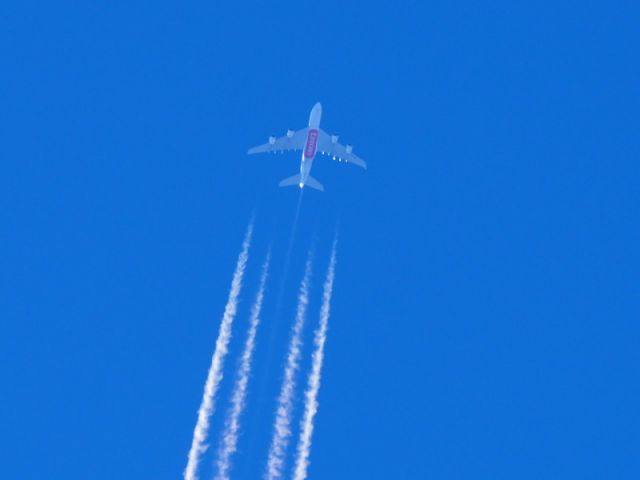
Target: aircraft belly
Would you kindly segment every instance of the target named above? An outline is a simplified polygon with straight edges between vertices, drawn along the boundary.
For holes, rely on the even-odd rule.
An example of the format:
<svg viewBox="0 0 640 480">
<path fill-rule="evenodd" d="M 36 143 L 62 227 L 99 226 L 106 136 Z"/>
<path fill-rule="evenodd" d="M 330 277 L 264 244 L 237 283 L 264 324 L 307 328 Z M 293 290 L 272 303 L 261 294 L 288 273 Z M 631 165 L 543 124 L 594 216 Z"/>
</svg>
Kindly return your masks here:
<svg viewBox="0 0 640 480">
<path fill-rule="evenodd" d="M 313 159 L 316 153 L 319 134 L 318 129 L 309 129 L 308 131 L 307 138 L 304 150 L 304 157 L 308 159 Z"/>
<path fill-rule="evenodd" d="M 313 158 L 307 158 L 303 156 L 303 157 L 300 170 L 300 174 L 301 182 L 304 184 L 309 176 L 310 172 L 313 162 Z"/>
</svg>

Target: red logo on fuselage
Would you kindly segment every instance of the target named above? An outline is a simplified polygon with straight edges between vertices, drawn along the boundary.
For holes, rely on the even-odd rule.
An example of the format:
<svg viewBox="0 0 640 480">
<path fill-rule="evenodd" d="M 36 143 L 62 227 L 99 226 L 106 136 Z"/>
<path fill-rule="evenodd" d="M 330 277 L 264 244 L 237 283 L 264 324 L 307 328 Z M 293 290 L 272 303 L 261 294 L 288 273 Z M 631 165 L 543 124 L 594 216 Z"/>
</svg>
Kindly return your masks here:
<svg viewBox="0 0 640 480">
<path fill-rule="evenodd" d="M 304 154 L 306 158 L 312 158 L 315 156 L 317 144 L 318 136 L 318 130 L 314 129 L 309 129 L 305 149 Z"/>
</svg>

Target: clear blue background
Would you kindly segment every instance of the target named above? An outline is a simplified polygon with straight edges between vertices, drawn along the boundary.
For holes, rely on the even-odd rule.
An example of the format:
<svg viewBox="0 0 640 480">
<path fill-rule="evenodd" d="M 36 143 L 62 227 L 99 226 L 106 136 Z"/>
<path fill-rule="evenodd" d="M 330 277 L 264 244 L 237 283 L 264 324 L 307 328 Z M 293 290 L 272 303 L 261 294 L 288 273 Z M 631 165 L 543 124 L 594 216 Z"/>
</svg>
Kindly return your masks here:
<svg viewBox="0 0 640 480">
<path fill-rule="evenodd" d="M 269 243 L 274 242 L 274 261 L 234 478 L 261 478 L 294 300 L 308 247 L 315 241 L 314 286 L 307 340 L 316 321 L 320 289 L 336 224 L 340 234 L 336 285 L 309 479 L 640 478 L 639 277 L 638 7 L 632 2 L 449 2 L 3 2 L 0 35 L 0 461 L 3 479 L 181 479 L 213 346 L 245 227 L 255 211 L 256 235 L 226 374 L 231 379 L 259 269 Z M 319 158 L 312 173 L 326 186 L 326 194 L 306 190 L 288 271 L 283 268 L 298 191 L 276 188 L 278 181 L 298 171 L 298 154 L 246 156 L 246 148 L 304 125 L 315 101 L 324 103 L 323 128 L 336 133 L 370 164 L 367 171 Z M 229 383 L 223 387 L 211 434 L 215 448 Z M 282 314 L 275 314 L 279 284 L 283 285 Z M 210 478 L 210 456 L 203 463 L 203 478 Z"/>
</svg>

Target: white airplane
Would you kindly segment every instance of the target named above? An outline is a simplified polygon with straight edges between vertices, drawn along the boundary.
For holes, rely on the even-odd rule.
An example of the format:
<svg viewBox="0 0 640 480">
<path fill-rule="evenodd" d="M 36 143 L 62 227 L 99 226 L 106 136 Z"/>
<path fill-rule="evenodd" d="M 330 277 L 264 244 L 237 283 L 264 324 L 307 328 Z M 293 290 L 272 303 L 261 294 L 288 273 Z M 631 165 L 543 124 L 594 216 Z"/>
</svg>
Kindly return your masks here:
<svg viewBox="0 0 640 480">
<path fill-rule="evenodd" d="M 319 128 L 322 112 L 322 107 L 320 103 L 316 103 L 312 109 L 310 114 L 308 127 L 296 131 L 288 130 L 285 136 L 278 138 L 270 135 L 268 143 L 249 149 L 248 154 L 283 151 L 288 150 L 302 150 L 302 155 L 300 169 L 300 173 L 280 181 L 279 187 L 298 185 L 301 189 L 306 185 L 321 191 L 325 191 L 321 183 L 309 175 L 316 153 L 320 152 L 324 155 L 329 155 L 335 160 L 351 163 L 366 169 L 366 163 L 352 152 L 352 145 L 344 146 L 338 142 L 338 135 L 330 135 Z"/>
</svg>

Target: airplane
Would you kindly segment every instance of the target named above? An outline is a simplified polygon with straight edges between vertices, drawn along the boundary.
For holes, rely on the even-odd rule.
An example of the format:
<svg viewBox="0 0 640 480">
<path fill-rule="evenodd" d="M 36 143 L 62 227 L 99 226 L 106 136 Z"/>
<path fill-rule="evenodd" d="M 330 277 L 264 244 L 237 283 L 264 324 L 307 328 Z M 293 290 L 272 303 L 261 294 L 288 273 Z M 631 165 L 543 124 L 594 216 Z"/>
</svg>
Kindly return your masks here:
<svg viewBox="0 0 640 480">
<path fill-rule="evenodd" d="M 324 188 L 320 182 L 310 175 L 310 171 L 317 152 L 330 156 L 335 160 L 351 163 L 366 169 L 366 163 L 353 153 L 351 144 L 344 146 L 338 142 L 338 135 L 329 135 L 323 130 L 319 128 L 322 112 L 322 107 L 319 102 L 314 105 L 310 113 L 308 127 L 296 131 L 288 130 L 285 136 L 278 138 L 270 136 L 267 143 L 248 150 L 248 154 L 283 151 L 288 150 L 302 150 L 300 173 L 284 179 L 278 184 L 281 187 L 298 185 L 301 189 L 307 186 L 323 192 Z"/>
</svg>

